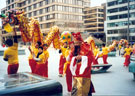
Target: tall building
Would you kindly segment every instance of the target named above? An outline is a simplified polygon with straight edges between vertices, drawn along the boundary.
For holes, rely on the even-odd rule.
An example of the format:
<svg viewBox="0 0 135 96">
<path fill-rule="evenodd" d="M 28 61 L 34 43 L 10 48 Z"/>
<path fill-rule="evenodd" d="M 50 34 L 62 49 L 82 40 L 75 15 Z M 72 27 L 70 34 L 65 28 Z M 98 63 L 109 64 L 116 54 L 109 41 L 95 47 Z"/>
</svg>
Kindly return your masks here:
<svg viewBox="0 0 135 96">
<path fill-rule="evenodd" d="M 55 25 L 59 26 L 60 30 L 60 32 L 63 32 L 65 30 L 72 32 L 82 32 L 84 31 L 83 20 L 83 9 L 90 6 L 90 0 L 6 0 L 6 10 L 5 7 L 2 11 L 2 13 L 5 13 L 7 10 L 14 9 L 24 10 L 26 14 L 27 17 L 33 17 L 38 19 L 39 20 L 41 29 L 44 35 L 45 35 L 49 32 L 50 26 L 51 28 L 54 24 Z"/>
<path fill-rule="evenodd" d="M 131 42 L 135 42 L 135 34 L 134 36 L 135 32 L 135 0 L 107 0 L 107 10 L 106 8 L 107 14 L 107 19 L 106 23 L 107 29 L 106 28 L 107 32 L 106 31 L 107 35 L 107 42 L 109 42 L 113 40 L 127 39 L 128 40 Z"/>
<path fill-rule="evenodd" d="M 0 26 L 0 47 L 2 43 L 2 35 L 1 37 L 2 33 L 2 28 Z"/>
<path fill-rule="evenodd" d="M 91 35 L 92 35 L 97 38 L 102 39 L 104 42 L 105 40 L 104 26 L 104 22 L 106 15 L 105 17 L 104 13 L 105 15 L 104 6 L 98 6 L 94 7 L 86 8 L 84 10 L 84 15 L 85 13 L 84 19 L 85 31 Z"/>
</svg>

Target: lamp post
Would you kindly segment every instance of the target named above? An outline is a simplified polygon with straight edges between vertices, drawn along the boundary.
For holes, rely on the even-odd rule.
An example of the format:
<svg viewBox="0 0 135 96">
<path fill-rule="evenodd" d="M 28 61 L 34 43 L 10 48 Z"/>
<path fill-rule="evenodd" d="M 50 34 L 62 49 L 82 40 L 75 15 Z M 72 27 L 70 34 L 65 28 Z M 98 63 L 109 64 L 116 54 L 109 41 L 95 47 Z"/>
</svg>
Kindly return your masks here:
<svg viewBox="0 0 135 96">
<path fill-rule="evenodd" d="M 129 37 L 130 29 L 129 31 L 130 23 L 129 25 L 130 21 L 130 10 L 129 6 L 130 4 L 130 0 L 128 0 L 128 24 L 127 35 L 127 39 L 129 42 Z"/>
</svg>

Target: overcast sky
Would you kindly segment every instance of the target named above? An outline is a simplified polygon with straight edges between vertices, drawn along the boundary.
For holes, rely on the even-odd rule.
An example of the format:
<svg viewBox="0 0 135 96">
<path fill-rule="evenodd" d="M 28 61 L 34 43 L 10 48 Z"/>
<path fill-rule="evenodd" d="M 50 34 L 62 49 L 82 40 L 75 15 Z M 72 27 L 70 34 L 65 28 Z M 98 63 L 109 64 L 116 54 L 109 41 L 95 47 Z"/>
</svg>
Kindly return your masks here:
<svg viewBox="0 0 135 96">
<path fill-rule="evenodd" d="M 101 4 L 106 2 L 106 0 L 91 0 L 91 4 L 92 8 L 94 6 L 100 6 Z M 0 0 L 0 12 L 1 14 L 1 9 L 5 7 L 6 5 L 6 0 Z M 0 27 L 1 25 L 1 19 L 0 21 Z"/>
<path fill-rule="evenodd" d="M 100 6 L 101 4 L 106 2 L 106 0 L 91 0 L 91 4 L 92 8 L 94 6 Z"/>
</svg>

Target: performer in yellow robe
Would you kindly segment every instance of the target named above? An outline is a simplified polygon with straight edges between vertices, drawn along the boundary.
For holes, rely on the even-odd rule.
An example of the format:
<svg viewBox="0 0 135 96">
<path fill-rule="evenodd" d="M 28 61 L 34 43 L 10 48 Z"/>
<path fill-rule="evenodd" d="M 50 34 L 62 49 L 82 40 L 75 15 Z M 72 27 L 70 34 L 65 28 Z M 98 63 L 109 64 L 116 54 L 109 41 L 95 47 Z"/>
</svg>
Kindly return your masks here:
<svg viewBox="0 0 135 96">
<path fill-rule="evenodd" d="M 8 66 L 7 73 L 10 74 L 16 74 L 18 70 L 19 66 L 18 59 L 18 42 L 16 32 L 14 27 L 14 38 L 13 36 L 14 40 L 14 41 L 11 39 L 7 39 L 6 42 L 6 46 L 8 47 L 4 52 L 3 60 L 4 59 L 6 61 L 8 61 Z"/>
<path fill-rule="evenodd" d="M 130 45 L 126 45 L 125 52 L 124 57 L 125 55 L 125 59 L 124 66 L 128 67 L 130 63 L 130 55 L 132 51 L 131 47 L 128 46 Z"/>
<path fill-rule="evenodd" d="M 64 70 L 63 75 L 66 74 L 66 78 L 67 88 L 68 92 L 71 92 L 72 90 L 72 75 L 70 69 L 70 61 L 66 60 L 66 62 L 64 64 Z M 69 49 L 68 47 L 66 51 L 65 52 L 65 56 L 67 60 L 69 57 L 68 58 L 70 51 L 74 50 L 74 46 L 73 42 L 69 42 Z"/>
<path fill-rule="evenodd" d="M 33 58 L 32 54 L 30 52 L 29 61 L 29 65 L 31 69 L 31 72 L 34 73 L 36 65 L 36 63 L 34 59 Z M 29 47 L 29 50 L 31 50 L 35 56 L 36 55 L 38 54 L 38 49 L 41 45 L 41 42 L 38 41 L 35 45 L 31 45 L 31 47 Z"/>
<path fill-rule="evenodd" d="M 45 55 L 43 51 L 43 47 L 39 47 L 38 50 L 38 54 L 35 56 L 33 53 L 33 58 L 36 62 L 36 65 L 34 73 L 41 76 L 46 77 L 46 73 L 45 69 L 46 65 L 45 62 Z"/>
<path fill-rule="evenodd" d="M 68 47 L 67 42 L 65 42 L 63 46 L 61 48 L 59 52 L 59 53 L 63 53 L 60 55 L 59 68 L 59 76 L 62 77 L 63 72 L 64 64 L 66 61 L 65 55 L 65 51 L 66 51 Z"/>
<path fill-rule="evenodd" d="M 45 61 L 44 59 L 45 63 L 45 69 L 44 72 L 45 70 L 45 75 L 44 76 L 48 78 L 48 64 L 49 52 L 47 50 L 48 46 L 49 45 L 45 44 L 43 46 L 44 51 L 43 51 L 45 58 L 44 56 Z"/>
<path fill-rule="evenodd" d="M 95 65 L 99 64 L 98 61 L 99 56 L 98 56 L 100 52 L 98 47 L 96 46 L 94 50 L 94 55 L 95 59 L 94 60 L 93 65 Z"/>
<path fill-rule="evenodd" d="M 108 51 L 108 48 L 104 45 L 106 44 L 102 44 L 102 48 L 103 56 L 103 62 L 104 64 L 108 64 L 107 60 L 108 56 L 109 49 Z"/>
</svg>

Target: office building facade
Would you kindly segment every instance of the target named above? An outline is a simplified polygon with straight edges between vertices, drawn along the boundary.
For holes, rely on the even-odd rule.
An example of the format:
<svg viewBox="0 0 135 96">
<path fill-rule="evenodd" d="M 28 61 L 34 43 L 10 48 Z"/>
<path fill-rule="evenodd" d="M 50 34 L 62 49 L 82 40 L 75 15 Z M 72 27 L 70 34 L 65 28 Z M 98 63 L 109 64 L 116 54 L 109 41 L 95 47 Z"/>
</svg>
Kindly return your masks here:
<svg viewBox="0 0 135 96">
<path fill-rule="evenodd" d="M 135 31 L 135 0 L 107 0 L 107 7 L 106 9 L 107 15 L 106 19 L 107 18 L 106 24 L 107 28 L 106 27 L 107 42 L 112 42 L 110 41 L 115 40 L 126 39 L 130 41 L 128 42 L 135 42 L 135 35 L 134 37 Z"/>
<path fill-rule="evenodd" d="M 91 35 L 95 37 L 105 41 L 104 25 L 105 17 L 107 17 L 103 14 L 105 14 L 104 11 L 105 13 L 104 8 L 104 6 L 97 6 L 95 7 L 85 8 L 84 13 L 85 14 L 84 19 L 85 31 Z"/>
</svg>

